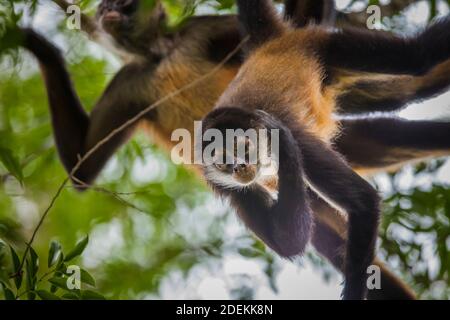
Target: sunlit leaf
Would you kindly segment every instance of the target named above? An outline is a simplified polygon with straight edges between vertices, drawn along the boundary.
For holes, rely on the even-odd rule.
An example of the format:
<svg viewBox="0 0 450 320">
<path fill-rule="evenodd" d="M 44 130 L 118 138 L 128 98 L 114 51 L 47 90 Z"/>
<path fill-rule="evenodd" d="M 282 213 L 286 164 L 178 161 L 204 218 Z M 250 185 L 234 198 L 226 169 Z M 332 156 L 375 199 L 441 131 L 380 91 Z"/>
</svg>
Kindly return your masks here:
<svg viewBox="0 0 450 320">
<path fill-rule="evenodd" d="M 37 254 L 33 248 L 31 246 L 29 250 L 30 254 L 30 266 L 32 274 L 31 275 L 32 277 L 36 277 L 39 267 L 39 258 Z"/>
<path fill-rule="evenodd" d="M 89 237 L 87 236 L 86 236 L 76 244 L 75 248 L 68 253 L 67 254 L 65 257 L 64 261 L 66 262 L 70 261 L 75 258 L 82 254 L 87 245 L 89 241 Z"/>
<path fill-rule="evenodd" d="M 249 258 L 254 258 L 260 256 L 260 252 L 257 251 L 252 248 L 242 248 L 238 250 L 239 254 L 244 257 Z"/>
<path fill-rule="evenodd" d="M 61 249 L 61 245 L 59 242 L 55 241 L 51 241 L 51 242 L 48 255 L 48 266 L 49 268 L 55 265 L 59 260 L 62 252 Z"/>
<path fill-rule="evenodd" d="M 68 291 L 72 291 L 68 288 L 67 283 L 67 279 L 65 278 L 57 277 L 53 277 L 48 280 L 48 282 L 49 282 L 53 285 L 59 288 Z"/>
<path fill-rule="evenodd" d="M 81 278 L 81 282 L 88 284 L 94 287 L 96 286 L 96 284 L 95 280 L 86 270 L 82 269 L 81 270 L 80 274 Z"/>
<path fill-rule="evenodd" d="M 0 161 L 5 167 L 9 172 L 12 175 L 20 181 L 22 182 L 23 180 L 23 175 L 21 166 L 18 160 L 14 155 L 12 151 L 12 150 L 6 148 L 0 147 Z"/>
</svg>

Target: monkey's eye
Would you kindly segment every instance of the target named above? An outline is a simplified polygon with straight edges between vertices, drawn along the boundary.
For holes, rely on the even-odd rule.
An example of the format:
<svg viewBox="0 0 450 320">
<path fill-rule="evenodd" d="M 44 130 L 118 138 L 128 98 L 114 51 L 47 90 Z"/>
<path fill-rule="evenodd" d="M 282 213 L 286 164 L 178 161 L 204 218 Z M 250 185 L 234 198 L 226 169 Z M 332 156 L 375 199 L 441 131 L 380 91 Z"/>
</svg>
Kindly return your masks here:
<svg viewBox="0 0 450 320">
<path fill-rule="evenodd" d="M 128 0 L 127 2 L 126 0 L 121 9 L 121 12 L 126 15 L 130 15 L 137 11 L 138 2 L 134 0 Z"/>
<path fill-rule="evenodd" d="M 215 163 L 214 166 L 220 171 L 225 172 L 229 172 L 231 173 L 233 169 L 233 165 L 231 164 L 225 164 Z"/>
<path fill-rule="evenodd" d="M 244 161 L 249 161 L 254 158 L 258 157 L 256 145 L 254 144 L 250 138 L 246 137 L 242 138 L 241 136 L 236 142 L 235 145 L 234 154 L 236 158 L 241 160 Z"/>
</svg>

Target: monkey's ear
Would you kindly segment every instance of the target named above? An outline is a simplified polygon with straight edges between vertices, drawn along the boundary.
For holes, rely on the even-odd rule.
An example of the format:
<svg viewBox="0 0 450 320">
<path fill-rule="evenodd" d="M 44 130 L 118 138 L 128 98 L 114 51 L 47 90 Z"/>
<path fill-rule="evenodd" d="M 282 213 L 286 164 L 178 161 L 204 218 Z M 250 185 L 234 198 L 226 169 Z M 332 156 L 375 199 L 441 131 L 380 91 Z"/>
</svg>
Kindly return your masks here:
<svg viewBox="0 0 450 320">
<path fill-rule="evenodd" d="M 266 42 L 281 35 L 284 31 L 286 27 L 281 18 L 276 11 L 275 7 L 267 0 L 237 0 L 239 14 L 238 15 L 240 23 L 241 31 L 244 37 L 250 36 L 249 37 L 246 47 L 247 51 L 249 52 L 257 48 Z"/>
</svg>

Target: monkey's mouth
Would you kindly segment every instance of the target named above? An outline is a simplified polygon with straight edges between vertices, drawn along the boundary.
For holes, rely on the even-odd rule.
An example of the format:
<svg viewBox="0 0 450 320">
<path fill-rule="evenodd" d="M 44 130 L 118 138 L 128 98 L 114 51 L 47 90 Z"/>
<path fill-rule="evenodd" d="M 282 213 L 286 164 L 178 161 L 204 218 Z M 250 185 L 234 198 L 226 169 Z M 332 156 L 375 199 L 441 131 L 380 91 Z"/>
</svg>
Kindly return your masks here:
<svg viewBox="0 0 450 320">
<path fill-rule="evenodd" d="M 123 22 L 124 18 L 124 16 L 120 13 L 117 11 L 112 11 L 105 13 L 102 17 L 102 22 L 103 26 L 107 27 L 110 26 L 114 26 Z"/>
</svg>

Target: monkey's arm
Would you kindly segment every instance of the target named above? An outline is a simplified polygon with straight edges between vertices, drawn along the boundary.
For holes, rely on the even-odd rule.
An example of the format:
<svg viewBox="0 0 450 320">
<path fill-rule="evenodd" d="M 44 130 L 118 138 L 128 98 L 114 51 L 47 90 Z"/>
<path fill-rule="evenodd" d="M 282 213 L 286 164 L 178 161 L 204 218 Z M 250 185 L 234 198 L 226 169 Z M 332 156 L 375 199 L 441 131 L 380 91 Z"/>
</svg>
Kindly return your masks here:
<svg viewBox="0 0 450 320">
<path fill-rule="evenodd" d="M 363 299 L 366 295 L 367 267 L 373 263 L 378 223 L 380 212 L 379 204 L 380 200 L 375 190 L 364 180 L 351 170 L 341 158 L 318 139 L 299 127 L 292 132 L 303 154 L 305 175 L 308 183 L 315 192 L 332 205 L 348 214 L 348 238 L 344 273 L 346 281 L 343 294 L 344 299 Z"/>
<path fill-rule="evenodd" d="M 24 29 L 24 46 L 38 59 L 44 77 L 47 90 L 53 128 L 58 152 L 66 170 L 70 173 L 84 155 L 100 141 L 148 105 L 141 102 L 128 99 L 120 95 L 121 91 L 115 88 L 125 82 L 133 87 L 129 80 L 131 71 L 123 68 L 113 81 L 90 115 L 85 112 L 71 82 L 70 77 L 65 67 L 63 58 L 59 50 L 44 38 L 30 29 Z M 84 162 L 74 176 L 87 184 L 92 182 L 111 155 L 125 140 L 133 128 L 133 125 L 120 132 L 106 142 Z"/>
<path fill-rule="evenodd" d="M 341 120 L 342 128 L 342 132 L 336 139 L 334 143 L 337 151 L 344 156 L 354 170 L 371 171 L 384 170 L 397 167 L 411 161 L 415 161 L 426 158 L 444 156 L 450 154 L 450 122 L 422 121 L 411 121 L 398 118 L 368 117 L 370 118 L 350 119 Z"/>
<path fill-rule="evenodd" d="M 230 199 L 232 205 L 246 225 L 271 248 L 283 257 L 291 257 L 302 254 L 310 238 L 310 233 L 312 226 L 312 218 L 307 202 L 307 196 L 303 176 L 300 152 L 289 130 L 281 123 L 265 113 L 252 113 L 236 108 L 219 108 L 208 115 L 203 122 L 205 130 L 213 128 L 227 129 L 240 128 L 246 130 L 254 127 L 255 123 L 262 125 L 268 130 L 279 129 L 279 163 L 278 178 L 279 182 L 278 199 L 275 203 L 268 203 L 266 192 L 254 185 L 244 189 L 235 189 L 223 188 L 213 184 L 214 190 L 219 194 Z"/>
<path fill-rule="evenodd" d="M 311 208 L 314 213 L 314 229 L 312 237 L 312 244 L 317 251 L 321 255 L 331 262 L 336 269 L 340 271 L 344 271 L 344 266 L 346 242 L 346 233 L 347 225 L 343 216 L 324 201 L 315 195 L 311 195 Z M 386 267 L 379 259 L 375 259 L 374 264 L 381 268 L 381 289 L 371 290 L 368 291 L 368 300 L 411 300 L 415 299 L 415 295 L 410 288 Z"/>
<path fill-rule="evenodd" d="M 434 23 L 415 36 L 409 37 L 400 37 L 384 32 L 368 31 L 360 29 L 344 29 L 324 34 L 323 39 L 319 41 L 318 53 L 327 68 L 341 68 L 353 71 L 392 74 L 400 74 L 423 75 L 438 64 L 450 59 L 450 16 Z"/>
<path fill-rule="evenodd" d="M 415 161 L 430 157 L 450 155 L 450 122 L 410 121 L 402 119 L 377 117 L 373 118 L 347 119 L 341 121 L 342 134 L 338 136 L 334 142 L 334 146 L 340 154 L 342 154 L 354 169 L 363 174 L 370 174 L 388 169 L 394 169 L 408 162 Z M 343 271 L 343 260 L 345 255 L 346 227 L 346 222 L 343 216 L 323 201 L 316 197 L 311 197 L 311 207 L 314 213 L 315 221 L 315 229 L 311 242 L 318 252 L 325 257 L 339 270 Z M 368 299 L 413 299 L 415 294 L 379 261 L 375 259 L 375 264 L 380 266 L 382 273 L 382 290 L 371 290 L 368 295 Z"/>
<path fill-rule="evenodd" d="M 407 162 L 414 161 L 429 157 L 441 156 L 450 154 L 450 123 L 427 121 L 410 121 L 392 118 L 362 118 L 341 120 L 342 134 L 336 138 L 334 143 L 336 150 L 344 156 L 353 168 L 363 173 L 370 173 L 391 168 L 395 168 Z M 314 212 L 315 222 L 315 228 L 312 239 L 312 244 L 320 254 L 326 258 L 339 270 L 343 271 L 346 241 L 346 222 L 343 216 L 319 198 L 311 196 L 311 208 Z M 414 299 L 414 293 L 376 258 L 375 264 L 379 266 L 382 272 L 381 283 L 382 290 L 371 290 L 368 294 L 368 299 Z"/>
<path fill-rule="evenodd" d="M 338 92 L 337 101 L 338 112 L 342 114 L 353 114 L 375 112 L 387 112 L 400 110 L 407 107 L 408 104 L 420 102 L 444 93 L 450 89 L 450 60 L 449 60 L 435 67 L 429 72 L 422 76 L 396 75 L 385 75 L 363 74 L 339 72 L 343 70 L 334 70 L 334 76 L 333 83 L 330 84 L 330 88 L 336 92 Z"/>
</svg>

